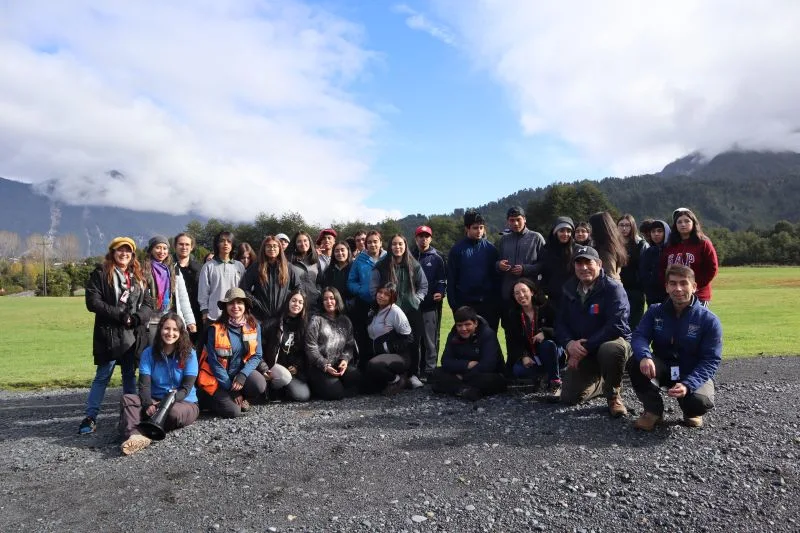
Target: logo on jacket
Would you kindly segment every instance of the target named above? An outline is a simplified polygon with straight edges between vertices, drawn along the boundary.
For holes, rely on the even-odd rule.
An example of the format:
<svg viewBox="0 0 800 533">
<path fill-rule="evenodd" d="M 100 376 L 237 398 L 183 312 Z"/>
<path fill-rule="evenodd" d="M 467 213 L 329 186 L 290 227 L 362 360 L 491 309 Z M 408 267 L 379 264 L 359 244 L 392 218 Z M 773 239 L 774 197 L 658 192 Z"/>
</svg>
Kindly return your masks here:
<svg viewBox="0 0 800 533">
<path fill-rule="evenodd" d="M 698 333 L 700 330 L 700 325 L 694 324 L 689 324 L 688 327 L 687 332 L 687 336 L 692 338 L 697 337 Z"/>
<path fill-rule="evenodd" d="M 654 329 L 659 331 L 663 329 L 663 319 L 661 318 L 655 318 L 654 321 Z"/>
</svg>

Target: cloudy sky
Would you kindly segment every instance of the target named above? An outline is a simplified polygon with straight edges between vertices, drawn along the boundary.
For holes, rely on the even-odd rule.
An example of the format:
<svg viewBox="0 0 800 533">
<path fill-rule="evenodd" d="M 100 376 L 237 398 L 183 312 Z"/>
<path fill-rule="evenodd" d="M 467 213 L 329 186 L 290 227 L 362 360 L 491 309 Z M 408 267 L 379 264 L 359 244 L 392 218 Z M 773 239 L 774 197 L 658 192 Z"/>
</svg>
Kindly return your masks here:
<svg viewBox="0 0 800 533">
<path fill-rule="evenodd" d="M 250 220 L 258 213 L 296 211 L 313 221 L 374 220 L 413 213 L 433 214 L 486 203 L 523 188 L 576 179 L 631 175 L 658 170 L 670 161 L 698 148 L 710 156 L 733 146 L 758 149 L 800 148 L 800 31 L 800 1 L 682 0 L 677 2 L 492 0 L 423 0 L 400 2 L 377 0 L 139 0 L 9 1 L 0 4 L 0 176 L 35 183 L 53 180 L 58 197 L 67 202 L 111 205 Z"/>
</svg>

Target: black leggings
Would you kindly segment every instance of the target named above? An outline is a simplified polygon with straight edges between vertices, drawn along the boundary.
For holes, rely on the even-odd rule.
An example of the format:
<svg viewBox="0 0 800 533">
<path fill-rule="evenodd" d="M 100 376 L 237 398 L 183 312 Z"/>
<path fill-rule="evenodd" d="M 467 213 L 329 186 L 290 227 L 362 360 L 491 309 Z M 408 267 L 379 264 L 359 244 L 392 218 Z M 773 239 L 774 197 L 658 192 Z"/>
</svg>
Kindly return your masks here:
<svg viewBox="0 0 800 533">
<path fill-rule="evenodd" d="M 394 380 L 397 375 L 403 375 L 409 370 L 409 357 L 398 354 L 383 354 L 374 357 L 367 363 L 364 384 L 366 391 L 371 392 L 376 392 L 381 390 Z"/>
<path fill-rule="evenodd" d="M 308 382 L 312 396 L 325 400 L 340 400 L 346 397 L 351 397 L 358 394 L 361 381 L 361 372 L 355 368 L 348 366 L 344 374 L 340 377 L 332 376 L 328 374 L 316 367 L 311 367 L 308 372 Z"/>
</svg>

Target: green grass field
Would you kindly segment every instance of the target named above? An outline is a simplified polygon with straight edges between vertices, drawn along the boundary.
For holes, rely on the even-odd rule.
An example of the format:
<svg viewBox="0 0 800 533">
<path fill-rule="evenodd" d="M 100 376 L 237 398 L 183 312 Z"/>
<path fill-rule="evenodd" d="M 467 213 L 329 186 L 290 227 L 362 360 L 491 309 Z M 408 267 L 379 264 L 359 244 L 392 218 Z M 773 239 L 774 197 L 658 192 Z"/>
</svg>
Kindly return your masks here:
<svg viewBox="0 0 800 533">
<path fill-rule="evenodd" d="M 3 331 L 0 347 L 0 388 L 21 388 L 87 386 L 94 375 L 91 352 L 91 336 L 93 317 L 85 308 L 83 298 L 25 298 L 1 297 L 0 302 L 0 322 Z M 712 310 L 721 318 L 724 330 L 724 357 L 740 357 L 763 355 L 800 355 L 800 315 L 795 307 L 800 300 L 800 267 L 723 268 L 714 284 Z M 442 340 L 453 325 L 449 308 L 445 305 L 442 327 Z M 118 371 L 114 379 L 115 384 L 119 383 Z M 505 342 L 500 331 L 501 345 Z"/>
</svg>

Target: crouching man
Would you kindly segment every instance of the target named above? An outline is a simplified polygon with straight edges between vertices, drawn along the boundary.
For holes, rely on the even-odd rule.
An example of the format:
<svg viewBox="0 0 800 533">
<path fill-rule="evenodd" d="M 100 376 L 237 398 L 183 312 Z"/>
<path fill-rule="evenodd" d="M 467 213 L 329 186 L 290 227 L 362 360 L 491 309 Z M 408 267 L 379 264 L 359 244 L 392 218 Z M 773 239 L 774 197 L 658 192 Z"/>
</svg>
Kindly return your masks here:
<svg viewBox="0 0 800 533">
<path fill-rule="evenodd" d="M 591 247 L 583 246 L 575 249 L 573 261 L 576 278 L 564 284 L 555 330 L 557 342 L 567 351 L 567 369 L 563 375 L 561 401 L 572 405 L 584 402 L 601 395 L 606 398 L 610 415 L 617 418 L 628 413 L 621 399 L 622 379 L 626 361 L 630 355 L 629 305 L 626 294 L 621 284 L 605 274 L 597 251 Z"/>
<path fill-rule="evenodd" d="M 628 365 L 629 376 L 636 395 L 643 404 L 644 410 L 634 425 L 638 429 L 649 431 L 662 421 L 664 406 L 659 387 L 666 387 L 668 396 L 676 398 L 683 413 L 685 424 L 691 427 L 702 427 L 703 415 L 713 408 L 715 391 L 713 380 L 721 362 L 722 346 L 722 328 L 718 317 L 700 303 L 694 295 L 697 289 L 694 273 L 691 268 L 678 264 L 672 264 L 666 271 L 666 290 L 669 298 L 663 303 L 652 306 L 645 315 L 633 335 L 633 356 Z"/>
<path fill-rule="evenodd" d="M 455 395 L 474 402 L 484 396 L 503 392 L 506 388 L 506 381 L 502 373 L 504 363 L 495 331 L 470 306 L 462 306 L 455 311 L 454 316 L 455 325 L 448 335 L 441 361 L 441 366 L 435 369 L 431 377 L 432 388 L 434 392 Z"/>
</svg>

